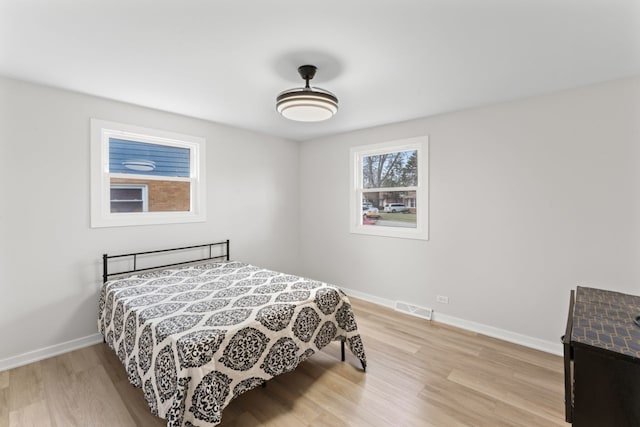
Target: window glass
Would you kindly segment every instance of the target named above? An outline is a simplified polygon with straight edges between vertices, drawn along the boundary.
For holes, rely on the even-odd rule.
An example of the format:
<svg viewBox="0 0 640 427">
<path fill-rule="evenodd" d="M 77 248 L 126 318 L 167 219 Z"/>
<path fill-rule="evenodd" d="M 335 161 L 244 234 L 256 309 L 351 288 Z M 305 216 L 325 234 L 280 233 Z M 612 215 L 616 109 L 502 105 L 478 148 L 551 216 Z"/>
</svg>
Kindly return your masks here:
<svg viewBox="0 0 640 427">
<path fill-rule="evenodd" d="M 191 182 L 182 180 L 178 180 L 174 178 L 190 178 L 190 167 L 191 149 L 161 144 L 153 144 L 115 138 L 109 138 L 109 171 L 112 175 L 110 188 L 119 187 L 123 184 L 131 184 L 144 185 L 148 190 L 148 208 L 144 212 L 165 212 L 176 211 L 189 212 L 190 206 Z M 143 212 L 142 210 L 122 210 L 117 202 L 114 206 L 112 189 L 111 213 L 132 212 Z M 167 179 L 158 179 L 163 176 Z"/>
<path fill-rule="evenodd" d="M 114 138 L 109 138 L 109 173 L 116 173 L 176 177 L 190 177 L 190 150 L 186 148 L 157 144 L 152 144 Z"/>
<path fill-rule="evenodd" d="M 394 237 L 421 239 L 428 240 L 428 198 L 427 194 L 428 140 L 426 136 L 351 148 L 352 182 L 351 209 L 351 221 L 350 232 L 355 233 Z"/>
<path fill-rule="evenodd" d="M 416 186 L 418 177 L 417 175 L 418 155 L 417 150 L 394 152 L 362 157 L 362 166 L 363 188 L 375 188 L 398 187 Z"/>
<path fill-rule="evenodd" d="M 393 227 L 416 228 L 417 224 L 417 210 L 416 191 L 394 191 L 378 192 L 364 191 L 363 194 L 362 206 L 363 224 L 388 227 Z"/>
<path fill-rule="evenodd" d="M 143 212 L 148 211 L 148 195 L 147 186 L 143 184 L 112 184 L 110 190 L 110 209 L 111 213 L 120 213 Z"/>
</svg>

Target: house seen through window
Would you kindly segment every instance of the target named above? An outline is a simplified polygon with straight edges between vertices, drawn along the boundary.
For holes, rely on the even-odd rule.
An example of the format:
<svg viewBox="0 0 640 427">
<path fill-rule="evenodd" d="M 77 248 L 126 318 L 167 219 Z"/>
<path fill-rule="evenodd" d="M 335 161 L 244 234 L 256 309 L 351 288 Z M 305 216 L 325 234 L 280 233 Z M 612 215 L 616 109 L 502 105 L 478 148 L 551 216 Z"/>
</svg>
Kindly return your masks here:
<svg viewBox="0 0 640 427">
<path fill-rule="evenodd" d="M 147 212 L 178 211 L 187 212 L 190 208 L 190 150 L 186 148 L 157 144 L 153 144 L 115 138 L 109 138 L 109 160 L 111 212 Z"/>
<path fill-rule="evenodd" d="M 362 157 L 362 173 L 363 181 L 362 198 L 363 220 L 365 224 L 381 226 L 416 228 L 417 211 L 416 194 L 418 173 L 417 150 L 409 150 Z"/>
<path fill-rule="evenodd" d="M 91 221 L 92 227 L 157 224 L 205 221 L 204 139 L 197 137 L 130 125 L 93 119 L 91 123 L 92 187 L 92 200 Z"/>
</svg>

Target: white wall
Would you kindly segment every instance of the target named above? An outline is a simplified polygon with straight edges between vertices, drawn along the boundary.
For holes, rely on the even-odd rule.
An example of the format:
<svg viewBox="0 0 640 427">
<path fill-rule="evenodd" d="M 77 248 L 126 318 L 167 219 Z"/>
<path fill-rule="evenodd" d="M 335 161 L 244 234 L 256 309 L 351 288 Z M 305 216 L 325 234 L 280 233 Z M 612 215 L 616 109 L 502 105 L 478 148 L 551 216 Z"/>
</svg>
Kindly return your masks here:
<svg viewBox="0 0 640 427">
<path fill-rule="evenodd" d="M 640 78 L 632 78 L 503 104 L 384 126 L 302 143 L 300 155 L 301 191 L 300 237 L 302 274 L 334 283 L 377 298 L 406 301 L 436 309 L 436 313 L 482 325 L 540 341 L 549 349 L 556 349 L 566 321 L 569 290 L 581 283 L 639 295 L 640 289 Z M 430 241 L 420 241 L 349 234 L 349 147 L 425 134 L 430 138 Z M 436 294 L 450 297 L 450 305 L 436 304 Z"/>
<path fill-rule="evenodd" d="M 103 252 L 116 253 L 231 239 L 231 257 L 278 270 L 295 271 L 298 265 L 298 165 L 299 143 L 176 115 L 93 97 L 7 79 L 0 79 L 0 364 L 25 353 L 95 334 L 97 295 L 101 281 L 101 256 Z M 90 229 L 90 206 L 89 127 L 91 117 L 205 137 L 207 141 L 207 219 L 206 223 Z"/>
</svg>

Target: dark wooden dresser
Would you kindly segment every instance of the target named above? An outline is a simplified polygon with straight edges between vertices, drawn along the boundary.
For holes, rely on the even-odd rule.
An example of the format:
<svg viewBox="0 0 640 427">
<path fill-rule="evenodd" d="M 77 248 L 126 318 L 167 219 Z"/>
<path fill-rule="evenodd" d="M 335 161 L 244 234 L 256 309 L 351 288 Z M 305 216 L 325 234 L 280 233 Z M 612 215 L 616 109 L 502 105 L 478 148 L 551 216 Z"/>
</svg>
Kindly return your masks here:
<svg viewBox="0 0 640 427">
<path fill-rule="evenodd" d="M 640 427 L 640 327 L 634 323 L 634 319 L 640 315 L 640 296 L 635 296 L 593 288 L 579 287 L 571 293 L 569 315 L 565 334 L 563 338 L 564 352 L 566 421 L 577 427 Z"/>
</svg>

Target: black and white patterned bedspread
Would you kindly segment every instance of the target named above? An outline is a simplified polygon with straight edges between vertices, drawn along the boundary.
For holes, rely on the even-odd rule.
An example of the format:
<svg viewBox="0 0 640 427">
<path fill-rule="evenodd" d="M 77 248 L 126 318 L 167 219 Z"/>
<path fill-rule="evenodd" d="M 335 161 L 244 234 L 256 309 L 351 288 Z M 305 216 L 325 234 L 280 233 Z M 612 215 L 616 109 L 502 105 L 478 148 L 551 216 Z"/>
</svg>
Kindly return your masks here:
<svg viewBox="0 0 640 427">
<path fill-rule="evenodd" d="M 300 363 L 333 340 L 344 339 L 355 356 L 365 364 L 365 354 L 349 300 L 342 291 L 327 284 L 291 275 L 271 271 L 239 262 L 217 262 L 153 272 L 107 282 L 102 287 L 99 305 L 98 328 L 124 365 L 131 383 L 143 389 L 145 397 L 153 413 L 167 420 L 167 426 L 201 427 L 218 425 L 221 421 L 222 412 L 232 399 L 275 376 L 292 370 Z"/>
</svg>

